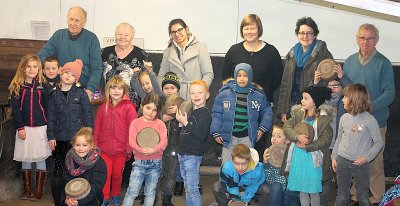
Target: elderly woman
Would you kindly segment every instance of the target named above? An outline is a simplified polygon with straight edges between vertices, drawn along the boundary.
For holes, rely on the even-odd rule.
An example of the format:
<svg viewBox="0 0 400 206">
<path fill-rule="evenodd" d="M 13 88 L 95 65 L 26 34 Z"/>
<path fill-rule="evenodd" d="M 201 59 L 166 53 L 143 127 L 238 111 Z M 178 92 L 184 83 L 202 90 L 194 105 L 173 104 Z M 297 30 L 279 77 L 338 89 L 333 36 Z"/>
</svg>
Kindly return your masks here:
<svg viewBox="0 0 400 206">
<path fill-rule="evenodd" d="M 115 32 L 116 45 L 107 47 L 102 50 L 103 74 L 105 83 L 115 75 L 119 75 L 124 81 L 128 86 L 128 95 L 131 101 L 138 108 L 140 104 L 140 99 L 130 84 L 134 72 L 142 70 L 146 70 L 152 74 L 152 65 L 149 59 L 149 55 L 143 50 L 138 47 L 135 47 L 132 43 L 134 36 L 135 31 L 134 27 L 127 23 L 123 22 L 116 27 Z"/>
<path fill-rule="evenodd" d="M 190 99 L 189 90 L 190 83 L 195 80 L 203 80 L 210 86 L 214 77 L 213 69 L 210 57 L 206 47 L 203 43 L 200 43 L 194 35 L 190 33 L 189 28 L 182 19 L 173 19 L 169 24 L 168 31 L 170 38 L 168 48 L 164 50 L 163 57 L 158 75 L 160 84 L 164 75 L 168 72 L 173 72 L 177 75 L 181 82 L 180 90 L 179 93 L 182 98 L 186 99 Z"/>
</svg>

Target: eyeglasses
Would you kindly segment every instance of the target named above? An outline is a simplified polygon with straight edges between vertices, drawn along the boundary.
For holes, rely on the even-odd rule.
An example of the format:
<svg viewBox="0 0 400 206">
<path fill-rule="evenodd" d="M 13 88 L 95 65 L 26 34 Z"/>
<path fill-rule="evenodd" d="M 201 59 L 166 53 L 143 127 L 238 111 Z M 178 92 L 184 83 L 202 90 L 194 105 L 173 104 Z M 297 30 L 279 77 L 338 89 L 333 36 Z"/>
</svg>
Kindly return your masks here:
<svg viewBox="0 0 400 206">
<path fill-rule="evenodd" d="M 368 41 L 368 42 L 372 41 L 376 39 L 376 37 L 368 37 L 358 36 L 359 41 L 363 42 Z"/>
<path fill-rule="evenodd" d="M 338 88 L 342 85 L 340 84 L 331 84 L 333 85 L 329 85 L 326 87 L 334 88 Z"/>
<path fill-rule="evenodd" d="M 312 32 L 299 32 L 298 35 L 301 36 L 311 37 L 315 34 Z"/>
<path fill-rule="evenodd" d="M 186 28 L 181 27 L 183 28 L 180 28 L 175 31 L 171 31 L 170 34 L 171 36 L 175 36 L 178 32 L 178 34 L 182 34 L 184 29 Z"/>
</svg>

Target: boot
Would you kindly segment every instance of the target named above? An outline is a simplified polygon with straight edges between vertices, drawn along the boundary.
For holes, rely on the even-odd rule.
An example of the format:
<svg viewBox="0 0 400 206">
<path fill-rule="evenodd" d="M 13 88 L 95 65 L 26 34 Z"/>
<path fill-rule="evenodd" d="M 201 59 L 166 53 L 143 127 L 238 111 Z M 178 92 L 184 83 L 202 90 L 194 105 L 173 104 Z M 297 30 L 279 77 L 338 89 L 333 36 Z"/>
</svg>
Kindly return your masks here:
<svg viewBox="0 0 400 206">
<path fill-rule="evenodd" d="M 24 200 L 28 200 L 31 196 L 31 188 L 32 174 L 32 170 L 22 170 L 21 172 L 23 180 L 24 192 L 21 194 L 20 199 Z"/>
<path fill-rule="evenodd" d="M 176 182 L 174 190 L 174 195 L 177 196 L 182 196 L 183 194 L 184 186 L 184 182 Z"/>
<path fill-rule="evenodd" d="M 166 195 L 165 194 L 162 198 L 162 206 L 174 206 L 171 201 L 172 196 Z"/>
<path fill-rule="evenodd" d="M 33 201 L 40 201 L 43 195 L 45 181 L 46 175 L 47 172 L 43 170 L 37 170 L 36 173 L 36 186 L 35 190 L 31 199 Z"/>
</svg>

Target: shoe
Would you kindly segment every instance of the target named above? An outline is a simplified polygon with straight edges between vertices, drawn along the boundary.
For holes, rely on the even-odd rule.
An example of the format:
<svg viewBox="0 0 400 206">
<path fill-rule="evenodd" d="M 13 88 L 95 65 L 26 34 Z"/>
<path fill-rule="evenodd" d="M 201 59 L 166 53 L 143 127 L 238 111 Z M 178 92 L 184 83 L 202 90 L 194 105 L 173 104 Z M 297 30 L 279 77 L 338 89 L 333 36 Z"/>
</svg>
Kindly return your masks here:
<svg viewBox="0 0 400 206">
<path fill-rule="evenodd" d="M 166 195 L 162 197 L 162 206 L 174 206 L 171 201 L 172 196 Z"/>
<path fill-rule="evenodd" d="M 31 198 L 32 201 L 40 201 L 42 199 L 44 190 L 44 186 L 46 177 L 47 171 L 43 170 L 37 170 L 36 173 L 36 185 L 35 190 Z"/>
<path fill-rule="evenodd" d="M 203 189 L 202 185 L 199 184 L 198 187 L 200 195 L 203 195 Z"/>
<path fill-rule="evenodd" d="M 182 196 L 183 194 L 184 186 L 184 182 L 176 182 L 174 190 L 174 195 L 177 196 Z"/>
<path fill-rule="evenodd" d="M 32 170 L 22 170 L 21 172 L 23 180 L 24 192 L 21 194 L 20 199 L 25 200 L 26 200 L 30 199 L 31 195 L 31 191 L 32 175 Z"/>
<path fill-rule="evenodd" d="M 359 202 L 358 202 L 351 200 L 350 199 L 349 206 L 359 206 Z"/>
<path fill-rule="evenodd" d="M 115 205 L 121 205 L 121 200 L 120 196 L 112 196 L 112 203 Z"/>
<path fill-rule="evenodd" d="M 104 199 L 102 204 L 100 205 L 103 206 L 109 206 L 109 200 Z"/>
</svg>

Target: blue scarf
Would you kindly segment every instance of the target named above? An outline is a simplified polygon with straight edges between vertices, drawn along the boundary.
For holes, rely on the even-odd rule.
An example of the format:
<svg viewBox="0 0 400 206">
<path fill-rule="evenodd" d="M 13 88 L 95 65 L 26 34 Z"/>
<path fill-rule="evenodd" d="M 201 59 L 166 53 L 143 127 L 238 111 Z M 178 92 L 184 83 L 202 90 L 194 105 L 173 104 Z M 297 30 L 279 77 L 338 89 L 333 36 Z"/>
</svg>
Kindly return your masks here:
<svg viewBox="0 0 400 206">
<path fill-rule="evenodd" d="M 294 47 L 294 55 L 296 62 L 296 66 L 299 68 L 303 68 L 307 60 L 311 54 L 314 48 L 317 41 L 315 38 L 313 42 L 307 49 L 306 52 L 303 52 L 303 50 L 302 45 L 298 42 Z"/>
</svg>

